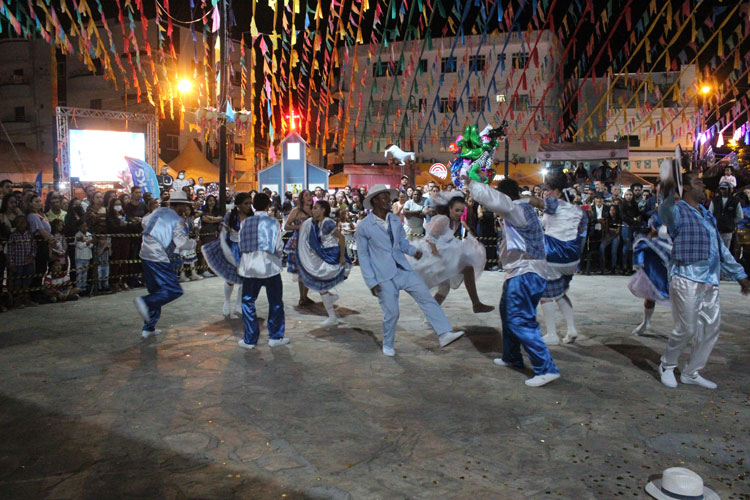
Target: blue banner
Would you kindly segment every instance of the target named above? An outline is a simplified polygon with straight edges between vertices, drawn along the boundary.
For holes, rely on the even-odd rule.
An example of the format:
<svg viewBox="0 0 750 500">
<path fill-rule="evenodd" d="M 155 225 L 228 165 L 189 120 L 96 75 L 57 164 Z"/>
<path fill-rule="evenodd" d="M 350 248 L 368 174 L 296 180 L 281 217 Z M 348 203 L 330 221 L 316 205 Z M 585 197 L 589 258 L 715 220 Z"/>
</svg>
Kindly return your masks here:
<svg viewBox="0 0 750 500">
<path fill-rule="evenodd" d="M 152 193 L 156 197 L 160 197 L 160 190 L 154 169 L 144 161 L 129 157 L 124 157 L 129 166 L 134 186 L 140 187 L 143 193 Z"/>
<path fill-rule="evenodd" d="M 37 176 L 35 182 L 35 190 L 37 194 L 41 196 L 42 194 L 42 187 L 43 189 L 42 182 L 42 171 L 40 171 Z"/>
</svg>

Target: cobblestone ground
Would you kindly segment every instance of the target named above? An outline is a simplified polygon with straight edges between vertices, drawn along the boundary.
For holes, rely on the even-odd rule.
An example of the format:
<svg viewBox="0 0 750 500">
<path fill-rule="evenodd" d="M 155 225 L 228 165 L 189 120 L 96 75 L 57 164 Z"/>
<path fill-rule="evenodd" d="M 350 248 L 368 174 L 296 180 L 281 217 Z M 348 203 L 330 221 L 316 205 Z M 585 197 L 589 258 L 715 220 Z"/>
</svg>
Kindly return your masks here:
<svg viewBox="0 0 750 500">
<path fill-rule="evenodd" d="M 527 388 L 522 381 L 532 373 L 497 367 L 491 361 L 501 349 L 498 313 L 472 315 L 464 288 L 451 292 L 444 307 L 455 326 L 466 330 L 466 337 L 441 350 L 435 335 L 425 329 L 419 309 L 404 293 L 394 359 L 381 355 L 381 312 L 356 270 L 340 288 L 339 310 L 347 326 L 326 331 L 318 326 L 325 311 L 319 303 L 312 313 L 296 310 L 297 287 L 284 272 L 288 345 L 269 349 L 264 329 L 258 349 L 245 352 L 235 344 L 242 330 L 241 320 L 221 317 L 222 283 L 216 278 L 186 284 L 183 298 L 166 307 L 160 325 L 166 333 L 155 340 L 141 341 L 132 302 L 141 290 L 0 314 L 0 402 L 0 499 L 137 498 L 525 499 L 554 498 L 592 499 L 645 498 L 644 484 L 668 466 L 684 465 L 696 471 L 724 500 L 750 498 L 746 458 L 750 449 L 749 351 L 750 299 L 741 297 L 736 283 L 722 284 L 722 335 L 703 374 L 720 384 L 716 392 L 685 385 L 670 391 L 659 384 L 656 368 L 672 320 L 668 309 L 656 307 L 652 335 L 635 339 L 628 334 L 640 319 L 641 303 L 629 294 L 624 277 L 575 276 L 571 293 L 582 338 L 573 345 L 551 348 L 564 377 L 544 388 Z M 483 301 L 497 304 L 504 274 L 484 273 L 478 283 Z M 268 303 L 261 297 L 258 312 L 265 318 Z"/>
</svg>

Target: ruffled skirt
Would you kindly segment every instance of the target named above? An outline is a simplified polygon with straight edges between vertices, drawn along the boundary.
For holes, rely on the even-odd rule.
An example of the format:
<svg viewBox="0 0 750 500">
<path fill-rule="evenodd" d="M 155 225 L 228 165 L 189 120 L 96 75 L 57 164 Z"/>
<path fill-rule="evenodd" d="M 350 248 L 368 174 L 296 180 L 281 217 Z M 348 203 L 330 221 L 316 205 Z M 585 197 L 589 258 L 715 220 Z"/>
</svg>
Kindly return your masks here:
<svg viewBox="0 0 750 500">
<path fill-rule="evenodd" d="M 665 305 L 669 305 L 669 284 L 668 267 L 672 246 L 669 241 L 661 238 L 650 238 L 641 236 L 636 240 L 633 251 L 633 267 L 637 270 L 628 284 L 628 288 L 634 296 Z"/>
<path fill-rule="evenodd" d="M 329 291 L 348 277 L 351 269 L 351 264 L 347 262 L 343 265 L 338 263 L 332 264 L 325 261 L 314 251 L 309 242 L 309 231 L 312 226 L 311 224 L 304 224 L 299 233 L 296 248 L 296 258 L 295 267 L 300 279 L 306 287 L 313 291 L 322 292 Z"/>
<path fill-rule="evenodd" d="M 422 258 L 418 260 L 407 257 L 415 272 L 417 272 L 429 288 L 434 288 L 446 282 L 450 284 L 451 288 L 458 288 L 463 282 L 463 270 L 467 267 L 473 267 L 475 278 L 479 278 L 486 264 L 486 249 L 474 236 L 468 235 L 464 240 L 453 238 L 446 242 L 438 241 L 435 244 L 438 250 L 439 256 L 435 256 L 427 240 L 423 238 L 413 244 L 422 252 Z"/>
</svg>

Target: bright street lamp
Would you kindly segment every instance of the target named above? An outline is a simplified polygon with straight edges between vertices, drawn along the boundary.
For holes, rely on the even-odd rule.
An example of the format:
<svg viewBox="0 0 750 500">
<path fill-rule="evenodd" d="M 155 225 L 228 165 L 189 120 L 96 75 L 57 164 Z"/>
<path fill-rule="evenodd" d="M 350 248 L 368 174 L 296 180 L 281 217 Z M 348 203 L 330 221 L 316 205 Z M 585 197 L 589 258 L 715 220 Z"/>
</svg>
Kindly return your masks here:
<svg viewBox="0 0 750 500">
<path fill-rule="evenodd" d="M 184 79 L 179 80 L 177 87 L 178 91 L 183 94 L 189 93 L 192 91 L 192 87 L 193 85 L 191 81 L 183 78 Z"/>
<path fill-rule="evenodd" d="M 711 86 L 706 84 L 705 84 L 701 86 L 700 90 L 703 95 L 707 95 L 711 90 Z"/>
</svg>

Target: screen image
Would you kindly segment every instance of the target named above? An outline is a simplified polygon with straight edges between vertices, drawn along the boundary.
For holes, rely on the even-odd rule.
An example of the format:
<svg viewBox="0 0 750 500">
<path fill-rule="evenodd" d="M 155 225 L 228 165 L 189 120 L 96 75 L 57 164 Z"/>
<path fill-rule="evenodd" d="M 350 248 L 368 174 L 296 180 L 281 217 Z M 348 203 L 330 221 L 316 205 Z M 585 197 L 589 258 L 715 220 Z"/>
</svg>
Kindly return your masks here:
<svg viewBox="0 0 750 500">
<path fill-rule="evenodd" d="M 145 161 L 145 133 L 140 133 L 94 130 L 73 129 L 69 130 L 70 161 L 70 176 L 79 178 L 82 182 L 109 181 L 119 181 L 131 185 L 131 178 L 129 168 L 123 157 L 127 156 Z"/>
</svg>

